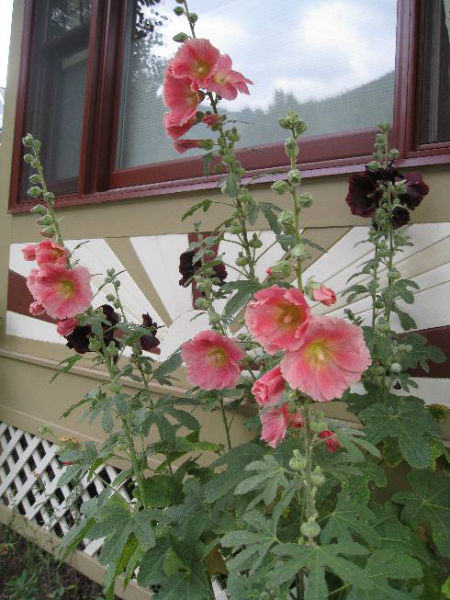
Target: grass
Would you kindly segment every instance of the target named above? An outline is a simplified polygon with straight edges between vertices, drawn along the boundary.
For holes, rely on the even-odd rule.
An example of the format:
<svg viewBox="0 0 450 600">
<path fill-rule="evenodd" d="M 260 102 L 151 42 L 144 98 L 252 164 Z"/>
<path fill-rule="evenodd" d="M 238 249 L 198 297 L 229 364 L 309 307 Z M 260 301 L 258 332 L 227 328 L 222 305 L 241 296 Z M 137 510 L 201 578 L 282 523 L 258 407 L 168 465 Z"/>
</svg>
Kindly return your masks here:
<svg viewBox="0 0 450 600">
<path fill-rule="evenodd" d="M 87 578 L 71 567 L 58 561 L 50 554 L 31 541 L 24 538 L 7 526 L 0 524 L 0 600 L 103 600 L 102 590 L 101 586 Z"/>
</svg>

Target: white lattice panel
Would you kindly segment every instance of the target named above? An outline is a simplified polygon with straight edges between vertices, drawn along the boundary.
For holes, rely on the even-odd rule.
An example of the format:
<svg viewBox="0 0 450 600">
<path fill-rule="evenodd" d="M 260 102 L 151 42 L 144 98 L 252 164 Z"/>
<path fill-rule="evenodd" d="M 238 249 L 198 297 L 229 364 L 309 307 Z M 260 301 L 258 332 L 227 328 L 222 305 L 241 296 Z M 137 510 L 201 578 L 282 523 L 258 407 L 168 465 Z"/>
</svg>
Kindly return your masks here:
<svg viewBox="0 0 450 600">
<path fill-rule="evenodd" d="M 32 522 L 59 537 L 63 537 L 80 517 L 80 508 L 82 504 L 101 493 L 106 487 L 105 482 L 112 482 L 119 474 L 119 470 L 108 465 L 100 467 L 89 482 L 86 475 L 80 482 L 61 486 L 56 485 L 65 468 L 58 459 L 56 445 L 40 437 L 21 430 L 5 423 L 0 422 L 0 502 L 13 509 Z M 102 540 L 84 540 L 80 545 L 80 550 L 91 556 L 97 556 L 102 546 Z M 218 581 L 212 581 L 216 600 L 227 600 L 227 596 Z M 132 501 L 129 480 L 120 486 L 119 491 L 127 501 Z"/>
<path fill-rule="evenodd" d="M 57 446 L 46 440 L 4 423 L 0 423 L 0 498 L 2 503 L 17 511 L 27 519 L 59 537 L 63 537 L 80 517 L 80 508 L 82 504 L 103 491 L 106 486 L 105 482 L 112 482 L 120 472 L 116 468 L 107 465 L 100 467 L 89 482 L 86 475 L 80 482 L 60 486 L 56 483 L 66 467 L 61 464 L 57 456 Z M 98 553 L 102 545 L 101 539 L 90 542 L 86 539 L 79 548 L 91 556 Z M 130 502 L 131 496 L 127 491 L 127 481 L 118 490 Z"/>
</svg>

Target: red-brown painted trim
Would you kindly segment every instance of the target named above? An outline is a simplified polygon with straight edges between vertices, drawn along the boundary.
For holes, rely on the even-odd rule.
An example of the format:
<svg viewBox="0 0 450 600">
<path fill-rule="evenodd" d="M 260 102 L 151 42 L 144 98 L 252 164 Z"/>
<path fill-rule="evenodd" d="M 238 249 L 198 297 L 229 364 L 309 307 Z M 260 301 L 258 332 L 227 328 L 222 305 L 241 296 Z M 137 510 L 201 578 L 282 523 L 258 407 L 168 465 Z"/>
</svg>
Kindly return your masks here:
<svg viewBox="0 0 450 600">
<path fill-rule="evenodd" d="M 31 0 L 26 0 L 24 10 L 23 31 L 22 35 L 20 65 L 16 106 L 16 110 L 12 157 L 11 168 L 9 196 L 9 206 L 12 208 L 18 205 L 17 200 L 19 196 L 20 184 L 23 161 L 23 153 L 22 138 L 24 133 L 25 121 L 25 115 L 28 93 L 28 73 L 33 42 L 33 38 L 32 33 L 34 29 L 33 5 Z"/>
<path fill-rule="evenodd" d="M 10 269 L 8 275 L 7 310 L 30 317 L 29 308 L 30 305 L 34 300 L 26 284 L 26 278 L 13 270 Z M 33 315 L 33 318 L 52 323 L 56 322 L 46 314 L 36 316 Z"/>
<path fill-rule="evenodd" d="M 420 367 L 417 368 L 410 371 L 409 374 L 414 377 L 437 378 L 450 378 L 450 325 L 438 327 L 416 331 L 425 337 L 429 344 L 436 346 L 444 352 L 446 356 L 446 361 L 442 363 L 438 363 L 428 362 L 430 370 L 428 373 Z"/>
</svg>

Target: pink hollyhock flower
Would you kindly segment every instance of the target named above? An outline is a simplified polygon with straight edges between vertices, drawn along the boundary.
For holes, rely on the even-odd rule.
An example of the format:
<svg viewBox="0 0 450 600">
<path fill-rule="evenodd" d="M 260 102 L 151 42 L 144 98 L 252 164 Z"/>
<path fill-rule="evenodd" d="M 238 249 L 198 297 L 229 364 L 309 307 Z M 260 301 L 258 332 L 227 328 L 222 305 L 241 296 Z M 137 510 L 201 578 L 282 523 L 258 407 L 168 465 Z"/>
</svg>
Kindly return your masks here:
<svg viewBox="0 0 450 600">
<path fill-rule="evenodd" d="M 255 382 L 251 390 L 256 402 L 262 407 L 275 406 L 281 400 L 285 386 L 285 381 L 281 373 L 281 368 L 278 366 L 265 374 L 256 381 Z"/>
<path fill-rule="evenodd" d="M 261 440 L 267 442 L 271 447 L 275 448 L 278 444 L 281 441 L 285 438 L 291 417 L 288 411 L 287 404 L 283 404 L 280 408 L 274 408 L 261 414 L 260 418 L 262 426 Z"/>
<path fill-rule="evenodd" d="M 75 318 L 68 318 L 57 322 L 57 326 L 56 327 L 57 331 L 61 336 L 65 337 L 69 335 L 73 332 L 75 328 L 78 324 L 78 320 Z"/>
<path fill-rule="evenodd" d="M 39 243 L 35 251 L 35 258 L 39 266 L 43 266 L 45 264 L 57 264 L 66 266 L 67 264 L 68 251 L 48 237 Z"/>
<path fill-rule="evenodd" d="M 36 260 L 36 248 L 39 246 L 36 244 L 30 244 L 26 246 L 21 250 L 26 261 L 32 261 Z"/>
<path fill-rule="evenodd" d="M 318 434 L 318 437 L 324 440 L 328 450 L 333 453 L 337 451 L 338 450 L 340 446 L 338 441 L 333 432 L 329 430 L 324 430 Z"/>
<path fill-rule="evenodd" d="M 30 272 L 26 280 L 27 286 L 30 292 L 34 299 L 39 299 L 37 298 L 37 294 L 36 287 L 37 277 L 39 273 L 39 269 L 33 268 Z M 30 307 L 31 309 L 31 304 Z"/>
<path fill-rule="evenodd" d="M 312 295 L 315 300 L 327 306 L 330 306 L 336 303 L 336 296 L 335 292 L 331 289 L 323 285 L 318 288 L 314 288 L 312 291 Z"/>
<path fill-rule="evenodd" d="M 192 80 L 196 87 L 203 87 L 206 82 L 215 71 L 220 57 L 220 52 L 206 39 L 191 39 L 183 44 L 178 51 L 171 63 L 172 72 L 175 78 L 183 78 Z"/>
<path fill-rule="evenodd" d="M 35 301 L 30 304 L 29 309 L 29 313 L 33 316 L 39 316 L 46 313 L 45 309 L 39 302 Z"/>
<path fill-rule="evenodd" d="M 190 384 L 207 390 L 228 388 L 235 386 L 240 376 L 239 362 L 245 355 L 238 345 L 226 337 L 214 331 L 207 330 L 200 333 L 191 340 L 182 345 L 181 356 L 187 368 L 187 375 Z"/>
<path fill-rule="evenodd" d="M 302 336 L 310 317 L 310 309 L 303 294 L 295 288 L 281 288 L 277 286 L 272 286 L 256 293 L 253 300 L 247 306 L 245 319 L 248 329 L 268 353 L 274 353 L 281 349 L 293 350 L 299 347 L 302 342 Z"/>
<path fill-rule="evenodd" d="M 205 140 L 201 139 L 179 139 L 174 141 L 174 146 L 176 150 L 180 153 L 184 153 L 186 150 L 194 148 L 199 148 L 203 147 L 203 144 Z"/>
<path fill-rule="evenodd" d="M 237 96 L 239 90 L 242 93 L 249 94 L 248 85 L 253 83 L 239 72 L 232 70 L 232 59 L 227 55 L 221 55 L 217 63 L 216 68 L 208 81 L 206 82 L 205 87 L 207 91 L 214 92 L 226 100 L 234 100 Z"/>
<path fill-rule="evenodd" d="M 203 95 L 191 87 L 191 81 L 188 79 L 180 79 L 173 76 L 170 65 L 166 70 L 163 85 L 163 97 L 165 105 L 171 109 L 171 127 L 182 127 L 191 121 L 195 117 L 199 103 L 201 102 Z"/>
<path fill-rule="evenodd" d="M 61 265 L 55 264 L 46 264 L 39 271 L 33 270 L 27 280 L 28 287 L 34 298 L 43 306 L 50 317 L 57 319 L 65 319 L 85 311 L 91 303 L 92 296 L 89 271 L 84 267 L 80 266 L 70 270 Z"/>
<path fill-rule="evenodd" d="M 209 127 L 213 127 L 218 125 L 220 124 L 222 119 L 220 115 L 213 113 L 215 114 L 207 114 L 203 116 L 202 121 L 205 125 Z"/>
<path fill-rule="evenodd" d="M 361 328 L 337 318 L 329 317 L 312 317 L 301 340 L 301 345 L 294 351 L 287 351 L 281 362 L 281 370 L 286 380 L 293 389 L 297 389 L 308 395 L 316 401 L 322 402 L 341 397 L 344 391 L 353 383 L 359 380 L 363 372 L 371 363 L 370 355 L 364 341 Z"/>
<path fill-rule="evenodd" d="M 196 119 L 195 116 L 193 117 L 183 125 L 180 125 L 178 121 L 174 117 L 172 113 L 166 113 L 164 116 L 164 125 L 166 133 L 169 137 L 175 140 L 183 135 L 193 127 L 196 123 Z"/>
</svg>

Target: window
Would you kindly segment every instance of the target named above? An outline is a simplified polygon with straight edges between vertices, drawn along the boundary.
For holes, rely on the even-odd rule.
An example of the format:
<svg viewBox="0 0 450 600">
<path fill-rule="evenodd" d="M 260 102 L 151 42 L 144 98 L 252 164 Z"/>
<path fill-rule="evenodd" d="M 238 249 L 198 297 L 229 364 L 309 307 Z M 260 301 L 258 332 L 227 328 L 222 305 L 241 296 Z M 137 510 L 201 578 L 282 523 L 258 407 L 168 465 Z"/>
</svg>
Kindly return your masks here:
<svg viewBox="0 0 450 600">
<path fill-rule="evenodd" d="M 304 171 L 319 175 L 353 170 L 366 162 L 371 153 L 376 124 L 381 120 L 393 122 L 393 144 L 399 147 L 404 165 L 450 161 L 449 0 L 306 0 L 300 4 L 287 0 L 248 0 L 244 2 L 191 0 L 191 9 L 200 14 L 198 35 L 209 36 L 221 51 L 230 53 L 237 69 L 256 81 L 250 95 L 222 105 L 229 118 L 239 120 L 246 146 L 240 149 L 242 161 L 251 174 L 263 173 L 286 164 L 277 120 L 291 105 L 309 122 L 300 157 Z M 28 0 L 26 8 L 11 191 L 11 210 L 25 210 L 29 205 L 20 182 L 27 179 L 22 165 L 20 139 L 27 130 L 44 139 L 44 160 L 49 179 L 61 202 L 71 204 L 179 191 L 214 185 L 203 176 L 201 156 L 176 154 L 162 127 L 163 104 L 160 91 L 164 67 L 178 46 L 170 39 L 185 23 L 172 14 L 173 0 Z M 196 125 L 195 137 L 207 135 Z"/>
</svg>

